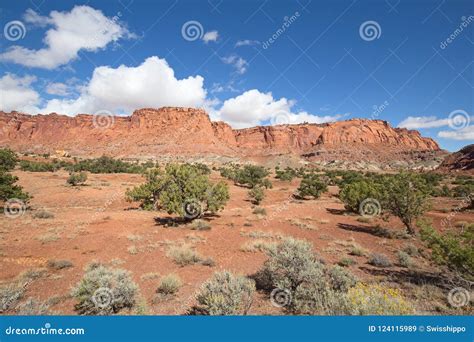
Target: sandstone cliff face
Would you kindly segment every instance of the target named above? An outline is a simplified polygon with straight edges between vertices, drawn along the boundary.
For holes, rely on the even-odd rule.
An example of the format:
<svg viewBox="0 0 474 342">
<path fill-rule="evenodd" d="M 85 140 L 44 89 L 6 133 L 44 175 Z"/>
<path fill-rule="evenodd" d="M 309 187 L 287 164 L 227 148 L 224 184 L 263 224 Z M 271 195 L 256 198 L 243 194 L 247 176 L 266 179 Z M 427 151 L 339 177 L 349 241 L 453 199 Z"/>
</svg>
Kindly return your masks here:
<svg viewBox="0 0 474 342">
<path fill-rule="evenodd" d="M 451 154 L 445 158 L 441 164 L 438 169 L 441 171 L 450 171 L 463 172 L 467 173 L 474 174 L 474 144 L 466 146 L 457 152 Z"/>
<path fill-rule="evenodd" d="M 72 117 L 55 114 L 32 116 L 15 112 L 9 113 L 0 112 L 0 146 L 8 146 L 20 152 L 52 153 L 56 150 L 66 150 L 72 155 L 91 157 L 105 154 L 120 157 L 156 157 L 164 154 L 175 155 L 218 155 L 244 157 L 288 154 L 303 155 L 312 154 L 316 151 L 368 151 L 367 156 L 376 159 L 388 151 L 402 152 L 425 151 L 440 151 L 439 147 L 432 139 L 421 137 L 417 131 L 393 128 L 385 121 L 357 119 L 326 124 L 308 124 L 256 127 L 245 129 L 234 130 L 225 122 L 212 122 L 205 111 L 199 109 L 166 107 L 159 109 L 146 108 L 135 111 L 131 116 L 95 116 L 83 114 Z M 341 153 L 350 157 L 351 153 Z"/>
</svg>

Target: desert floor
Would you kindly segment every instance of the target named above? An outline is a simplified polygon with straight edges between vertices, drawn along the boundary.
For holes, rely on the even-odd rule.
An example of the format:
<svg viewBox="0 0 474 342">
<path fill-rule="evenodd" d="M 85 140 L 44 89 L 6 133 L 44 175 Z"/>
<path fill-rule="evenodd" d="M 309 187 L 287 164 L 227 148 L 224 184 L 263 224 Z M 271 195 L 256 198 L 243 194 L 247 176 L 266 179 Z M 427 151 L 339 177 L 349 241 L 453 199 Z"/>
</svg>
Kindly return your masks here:
<svg viewBox="0 0 474 342">
<path fill-rule="evenodd" d="M 316 252 L 329 264 L 336 263 L 346 256 L 356 261 L 348 268 L 362 280 L 383 282 L 390 286 L 402 289 L 402 293 L 415 303 L 418 312 L 427 314 L 462 313 L 449 308 L 446 297 L 451 285 L 439 278 L 440 270 L 423 257 L 415 257 L 413 268 L 399 267 L 396 253 L 408 244 L 423 248 L 418 238 L 392 239 L 377 236 L 376 223 L 392 231 L 403 231 L 403 224 L 394 217 L 387 222 L 376 218 L 364 223 L 357 215 L 345 213 L 343 205 L 336 196 L 338 189 L 333 187 L 318 200 L 299 201 L 290 198 L 300 181 L 284 182 L 272 178 L 273 189 L 267 190 L 266 197 L 261 205 L 266 211 L 266 215 L 253 214 L 254 207 L 247 199 L 247 189 L 229 183 L 231 199 L 225 209 L 216 216 L 204 218 L 211 226 L 210 230 L 200 231 L 191 229 L 190 225 L 167 227 L 157 223 L 156 218 L 169 217 L 166 213 L 140 210 L 138 204 L 125 202 L 125 190 L 143 182 L 142 176 L 133 174 L 89 174 L 87 186 L 73 187 L 66 185 L 67 172 L 41 173 L 14 171 L 24 189 L 32 195 L 31 208 L 20 217 L 12 219 L 0 214 L 0 283 L 8 283 L 17 279 L 23 271 L 37 270 L 35 279 L 27 284 L 25 298 L 33 297 L 49 303 L 54 311 L 61 314 L 74 314 L 74 300 L 70 295 L 71 288 L 80 280 L 88 263 L 98 261 L 130 271 L 151 314 L 184 314 L 194 302 L 194 296 L 200 285 L 216 271 L 225 269 L 236 273 L 251 275 L 260 268 L 266 257 L 262 251 L 245 251 L 244 245 L 254 240 L 277 241 L 283 235 L 311 241 Z M 169 247 L 183 244 L 193 246 L 198 253 L 215 261 L 215 266 L 211 267 L 198 264 L 180 267 L 165 255 Z M 441 220 L 460 205 L 460 201 L 449 198 L 434 198 L 432 210 L 426 214 L 437 229 L 441 229 Z M 180 276 L 184 284 L 175 297 L 164 299 L 157 297 L 156 290 L 160 277 L 173 272 Z M 272 306 L 267 294 L 260 292 L 249 314 L 282 314 L 281 309 Z M 388 268 L 376 268 L 367 263 L 369 253 L 387 254 L 395 266 Z M 58 270 L 48 266 L 48 260 L 67 260 L 73 263 L 73 267 Z M 368 253 L 364 256 L 350 256 L 349 252 L 354 243 L 362 246 Z M 458 212 L 452 222 L 464 221 L 473 222 L 473 213 Z M 55 215 L 52 219 L 35 218 L 35 214 L 43 209 Z M 214 171 L 212 179 L 221 179 Z"/>
</svg>

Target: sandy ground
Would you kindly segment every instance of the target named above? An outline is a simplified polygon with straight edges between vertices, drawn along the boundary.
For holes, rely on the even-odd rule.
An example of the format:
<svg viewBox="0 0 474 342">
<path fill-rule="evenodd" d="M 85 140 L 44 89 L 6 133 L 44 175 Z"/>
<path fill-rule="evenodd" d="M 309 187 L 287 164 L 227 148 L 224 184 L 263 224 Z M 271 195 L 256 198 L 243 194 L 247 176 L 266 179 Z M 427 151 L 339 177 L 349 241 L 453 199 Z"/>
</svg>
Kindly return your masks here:
<svg viewBox="0 0 474 342">
<path fill-rule="evenodd" d="M 290 198 L 299 183 L 298 178 L 290 183 L 272 179 L 273 189 L 267 191 L 267 196 L 261 205 L 267 212 L 265 216 L 253 214 L 253 207 L 247 198 L 247 190 L 229 183 L 231 198 L 227 206 L 218 216 L 206 219 L 213 229 L 205 231 L 195 231 L 186 226 L 172 228 L 157 224 L 155 218 L 169 216 L 162 212 L 151 212 L 140 210 L 137 203 L 126 203 L 124 196 L 125 190 L 143 182 L 141 175 L 125 174 L 90 174 L 86 186 L 74 187 L 66 186 L 67 173 L 63 171 L 52 173 L 36 173 L 15 171 L 21 185 L 33 196 L 30 209 L 20 217 L 13 219 L 0 215 L 0 283 L 12 282 L 24 270 L 43 268 L 47 271 L 40 277 L 27 285 L 25 298 L 32 297 L 53 303 L 52 309 L 61 314 L 74 314 L 74 299 L 70 297 L 70 290 L 83 276 L 86 265 L 95 260 L 129 270 L 137 284 L 151 314 L 184 314 L 194 302 L 194 296 L 200 285 L 216 271 L 224 269 L 249 276 L 260 268 L 265 259 L 265 253 L 241 251 L 245 243 L 256 239 L 245 235 L 257 231 L 273 233 L 274 238 L 263 238 L 268 241 L 277 241 L 277 234 L 312 241 L 315 250 L 328 264 L 337 263 L 341 258 L 349 256 L 350 246 L 355 242 L 371 253 L 384 253 L 396 266 L 385 269 L 378 269 L 367 264 L 367 256 L 350 256 L 356 263 L 348 268 L 361 279 L 369 281 L 384 281 L 403 289 L 405 295 L 415 301 L 420 312 L 431 313 L 446 309 L 445 288 L 433 287 L 430 280 L 439 270 L 423 258 L 415 258 L 415 271 L 397 266 L 397 251 L 407 244 L 421 245 L 417 239 L 386 239 L 373 234 L 377 223 L 391 230 L 403 231 L 401 222 L 394 217 L 387 222 L 377 219 L 367 223 L 357 221 L 358 216 L 344 213 L 342 204 L 335 195 L 338 190 L 334 186 L 318 200 L 297 201 Z M 201 265 L 179 266 L 166 256 L 168 246 L 181 244 L 191 244 L 202 256 L 214 259 L 216 266 L 210 267 Z M 184 284 L 175 298 L 157 300 L 156 291 L 160 277 L 173 272 L 180 276 Z M 445 198 L 436 198 L 431 211 L 427 215 L 439 230 L 441 220 L 448 215 L 445 211 L 459 206 L 459 201 Z M 272 306 L 266 295 L 260 292 L 250 314 L 282 314 L 280 310 Z M 70 260 L 74 267 L 58 270 L 47 266 L 48 260 Z M 473 221 L 473 213 L 456 213 L 453 221 Z M 42 219 L 33 217 L 42 209 L 54 214 L 54 218 Z M 213 173 L 212 178 L 219 179 L 218 175 Z"/>
</svg>

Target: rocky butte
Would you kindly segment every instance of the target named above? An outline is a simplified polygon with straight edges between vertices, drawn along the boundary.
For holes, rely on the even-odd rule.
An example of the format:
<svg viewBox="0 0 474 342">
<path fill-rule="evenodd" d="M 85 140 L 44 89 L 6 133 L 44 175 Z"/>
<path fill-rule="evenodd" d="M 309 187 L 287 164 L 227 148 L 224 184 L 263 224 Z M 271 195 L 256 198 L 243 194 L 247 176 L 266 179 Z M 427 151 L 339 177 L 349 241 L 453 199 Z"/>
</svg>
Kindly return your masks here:
<svg viewBox="0 0 474 342">
<path fill-rule="evenodd" d="M 243 159 L 261 159 L 290 157 L 294 159 L 314 161 L 328 164 L 342 162 L 369 162 L 381 164 L 387 163 L 405 165 L 417 160 L 424 161 L 427 167 L 435 167 L 445 154 L 433 139 L 422 137 L 418 131 L 396 128 L 381 120 L 355 119 L 323 124 L 312 124 L 306 123 L 293 125 L 261 126 L 244 129 L 235 129 L 223 122 L 212 122 L 204 110 L 191 108 L 165 107 L 160 109 L 146 108 L 137 110 L 130 116 L 98 116 L 82 114 L 73 117 L 54 113 L 46 115 L 30 115 L 17 112 L 6 113 L 0 111 L 0 145 L 9 147 L 19 152 L 40 153 L 54 153 L 59 150 L 67 151 L 71 156 L 88 157 L 106 155 L 117 157 L 159 159 L 164 156 L 216 156 Z"/>
</svg>

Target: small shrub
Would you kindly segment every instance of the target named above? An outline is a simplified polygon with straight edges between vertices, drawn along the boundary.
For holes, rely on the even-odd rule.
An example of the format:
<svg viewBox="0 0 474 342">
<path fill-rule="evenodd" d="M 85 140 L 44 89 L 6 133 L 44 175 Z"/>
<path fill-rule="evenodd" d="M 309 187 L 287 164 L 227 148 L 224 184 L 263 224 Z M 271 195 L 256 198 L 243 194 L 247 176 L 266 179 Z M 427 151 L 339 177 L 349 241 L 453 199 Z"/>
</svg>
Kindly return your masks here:
<svg viewBox="0 0 474 342">
<path fill-rule="evenodd" d="M 408 244 L 404 246 L 403 251 L 410 256 L 415 257 L 419 255 L 420 253 L 418 247 L 412 244 Z"/>
<path fill-rule="evenodd" d="M 162 209 L 171 214 L 177 214 L 183 218 L 190 219 L 194 219 L 198 218 L 207 212 L 211 213 L 215 213 L 224 208 L 225 205 L 229 199 L 228 185 L 222 181 L 215 183 L 211 183 L 209 179 L 209 175 L 200 168 L 190 164 L 168 164 L 165 168 L 164 172 L 159 169 L 151 169 L 146 172 L 146 183 L 140 185 L 126 192 L 126 197 L 128 201 L 140 201 L 143 208 L 148 210 L 157 209 Z"/>
<path fill-rule="evenodd" d="M 362 283 L 358 283 L 357 285 L 349 289 L 347 296 L 350 304 L 349 309 L 350 314 L 357 315 L 409 315 L 414 313 L 414 308 L 409 302 L 404 299 L 399 290 L 390 288 L 377 284 L 369 285 Z"/>
<path fill-rule="evenodd" d="M 305 197 L 310 196 L 316 199 L 320 197 L 322 193 L 327 192 L 327 184 L 321 180 L 317 174 L 310 173 L 305 175 L 301 181 L 296 193 L 296 197 L 305 199 Z"/>
<path fill-rule="evenodd" d="M 49 260 L 47 264 L 48 266 L 49 267 L 54 269 L 59 270 L 67 268 L 73 267 L 73 263 L 71 261 L 67 260 Z"/>
<path fill-rule="evenodd" d="M 176 263 L 181 266 L 192 265 L 192 264 L 199 263 L 202 259 L 202 257 L 188 245 L 184 245 L 182 246 L 174 246 L 169 249 L 167 255 L 169 257 Z"/>
<path fill-rule="evenodd" d="M 436 264 L 445 265 L 450 269 L 462 275 L 471 281 L 474 280 L 474 249 L 472 248 L 474 239 L 474 225 L 469 225 L 461 232 L 448 231 L 444 233 L 439 233 L 432 228 L 431 225 L 426 222 L 420 222 L 421 228 L 420 232 L 421 238 L 431 250 L 431 257 Z"/>
<path fill-rule="evenodd" d="M 355 246 L 352 246 L 349 254 L 355 256 L 363 256 L 367 253 L 366 252 L 362 247 L 358 245 L 353 245 Z"/>
<path fill-rule="evenodd" d="M 400 266 L 408 268 L 409 267 L 412 265 L 411 257 L 406 253 L 403 251 L 398 251 L 397 255 L 398 257 L 398 261 Z"/>
<path fill-rule="evenodd" d="M 19 300 L 23 297 L 25 291 L 24 287 L 17 283 L 13 283 L 9 284 L 0 286 L 0 313 L 8 311 L 10 308 L 14 307 Z"/>
<path fill-rule="evenodd" d="M 254 204 L 259 205 L 265 197 L 264 188 L 260 186 L 256 186 L 249 190 L 248 194 Z"/>
<path fill-rule="evenodd" d="M 34 218 L 45 219 L 54 218 L 54 214 L 50 212 L 43 210 L 36 212 L 33 215 Z"/>
<path fill-rule="evenodd" d="M 200 230 L 198 231 L 205 230 L 209 230 L 211 229 L 211 225 L 205 221 L 203 220 L 197 219 L 199 220 L 194 220 L 191 225 L 191 230 Z"/>
<path fill-rule="evenodd" d="M 81 314 L 90 315 L 104 315 L 117 313 L 124 309 L 132 309 L 136 304 L 136 296 L 138 289 L 137 285 L 132 280 L 129 272 L 121 269 L 114 269 L 96 263 L 88 266 L 85 274 L 81 281 L 74 287 L 71 294 L 79 302 L 75 305 L 75 309 Z"/>
<path fill-rule="evenodd" d="M 352 258 L 344 257 L 338 263 L 339 266 L 346 267 L 353 265 L 356 263 Z"/>
<path fill-rule="evenodd" d="M 246 277 L 235 275 L 227 271 L 214 273 L 213 277 L 202 285 L 199 292 L 196 297 L 198 304 L 197 310 L 207 315 L 246 315 L 252 305 L 255 288 L 254 282 Z"/>
<path fill-rule="evenodd" d="M 271 188 L 272 186 L 271 182 L 269 181 L 267 177 L 269 174 L 268 170 L 261 166 L 250 165 L 246 165 L 241 169 L 236 169 L 233 175 L 233 180 L 237 185 L 246 186 L 250 188 L 253 188 L 257 186 L 261 186 L 267 188 Z"/>
<path fill-rule="evenodd" d="M 266 215 L 267 213 L 265 208 L 259 207 L 255 207 L 253 211 L 253 214 L 260 215 Z"/>
<path fill-rule="evenodd" d="M 159 285 L 157 289 L 157 292 L 165 295 L 174 295 L 179 289 L 182 285 L 182 281 L 181 281 L 180 277 L 174 274 L 168 274 L 162 278 Z"/>
<path fill-rule="evenodd" d="M 67 180 L 67 183 L 73 186 L 82 185 L 86 182 L 87 178 L 87 174 L 85 172 L 81 172 L 77 173 L 73 172 L 73 174 L 72 172 Z"/>
<path fill-rule="evenodd" d="M 46 315 L 50 315 L 55 314 L 49 310 L 49 304 L 45 303 L 33 298 L 29 298 L 23 303 L 19 305 L 16 311 L 16 314 L 21 316 L 25 315 L 26 316 L 30 316 L 35 315 L 33 316 Z"/>
<path fill-rule="evenodd" d="M 368 263 L 374 266 L 379 267 L 391 267 L 392 265 L 391 261 L 384 255 L 382 254 L 378 254 L 374 253 L 370 255 Z"/>
<path fill-rule="evenodd" d="M 327 273 L 328 275 L 329 281 L 333 289 L 339 291 L 343 292 L 347 292 L 349 288 L 354 287 L 358 279 L 354 275 L 345 269 L 341 267 L 336 265 L 330 269 Z"/>
<path fill-rule="evenodd" d="M 201 265 L 209 267 L 214 267 L 216 264 L 214 260 L 212 258 L 208 257 L 206 258 L 201 260 Z"/>
<path fill-rule="evenodd" d="M 21 186 L 14 184 L 18 181 L 18 177 L 12 175 L 5 171 L 1 171 L 2 167 L 0 165 L 0 201 L 7 201 L 10 199 L 17 199 L 21 200 L 26 204 L 31 197 L 28 193 L 24 192 Z"/>
<path fill-rule="evenodd" d="M 16 165 L 18 160 L 16 154 L 12 150 L 5 148 L 1 148 L 0 151 L 0 172 L 3 171 L 10 171 L 14 169 Z"/>
</svg>

